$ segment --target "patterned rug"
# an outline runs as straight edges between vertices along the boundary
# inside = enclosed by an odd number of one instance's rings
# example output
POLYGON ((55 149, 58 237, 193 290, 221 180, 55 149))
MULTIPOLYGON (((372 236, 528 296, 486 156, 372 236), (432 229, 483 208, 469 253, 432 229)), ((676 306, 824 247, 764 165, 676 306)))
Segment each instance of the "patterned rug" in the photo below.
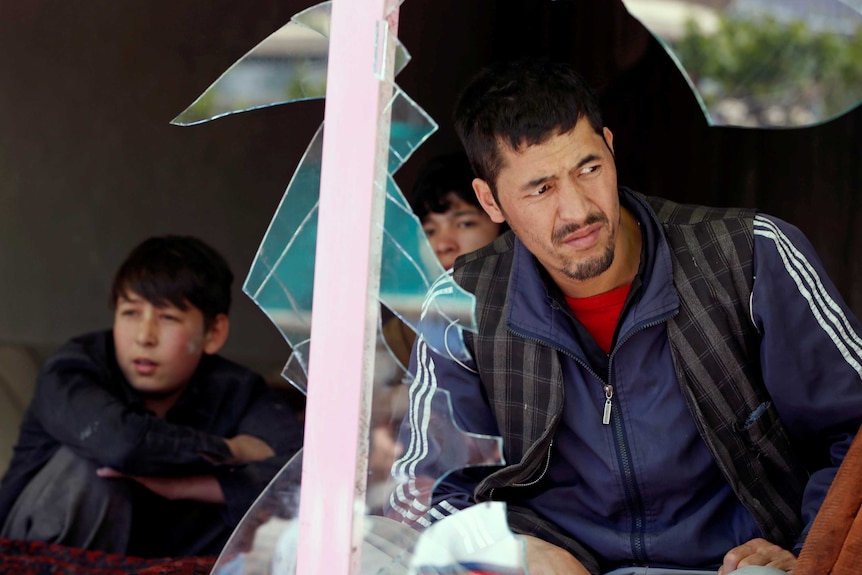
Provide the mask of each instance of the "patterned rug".
POLYGON ((86 550, 41 542, 0 539, 0 574, 19 575, 208 575, 215 563, 217 557, 166 558, 158 559, 146 559, 86 550))

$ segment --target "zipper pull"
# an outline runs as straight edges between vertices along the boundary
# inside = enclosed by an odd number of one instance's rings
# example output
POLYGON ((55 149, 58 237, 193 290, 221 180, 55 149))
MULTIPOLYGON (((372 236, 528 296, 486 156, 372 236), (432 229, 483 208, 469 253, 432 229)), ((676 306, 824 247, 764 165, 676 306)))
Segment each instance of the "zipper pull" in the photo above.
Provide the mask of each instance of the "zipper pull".
POLYGON ((608 425, 610 423, 612 404, 611 399, 613 395, 613 386, 609 384, 605 384, 604 389, 606 398, 603 415, 602 422, 604 425, 608 425))

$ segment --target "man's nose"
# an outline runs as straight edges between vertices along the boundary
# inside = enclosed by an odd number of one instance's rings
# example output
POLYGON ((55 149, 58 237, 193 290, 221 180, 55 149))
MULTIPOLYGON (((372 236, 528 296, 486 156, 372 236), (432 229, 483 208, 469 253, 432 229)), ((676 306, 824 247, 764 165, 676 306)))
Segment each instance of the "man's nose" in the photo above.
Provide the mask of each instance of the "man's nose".
POLYGON ((590 212, 590 203, 583 191, 578 186, 571 183, 566 183, 561 186, 562 188, 561 192, 558 196, 558 201, 557 210, 559 218, 564 221, 578 222, 582 222, 590 212))

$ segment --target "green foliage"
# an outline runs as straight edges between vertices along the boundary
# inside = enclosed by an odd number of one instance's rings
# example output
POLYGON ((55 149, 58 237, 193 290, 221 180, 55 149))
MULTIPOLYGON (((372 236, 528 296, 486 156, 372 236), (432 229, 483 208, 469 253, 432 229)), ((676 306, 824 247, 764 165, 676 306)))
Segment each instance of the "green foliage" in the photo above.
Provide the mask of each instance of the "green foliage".
POLYGON ((320 65, 311 65, 305 61, 300 61, 291 75, 285 79, 283 89, 284 99, 288 101, 299 100, 318 94, 325 93, 326 79, 325 75, 320 75, 320 65))
POLYGON ((802 21, 782 22, 770 17, 755 20, 722 17, 716 33, 706 34, 694 20, 687 21, 684 36, 670 46, 697 86, 708 108, 723 100, 733 99, 745 102, 754 114, 775 106, 804 110, 817 119, 825 119, 842 113, 862 100, 862 34, 847 35, 831 31, 814 30, 802 21))

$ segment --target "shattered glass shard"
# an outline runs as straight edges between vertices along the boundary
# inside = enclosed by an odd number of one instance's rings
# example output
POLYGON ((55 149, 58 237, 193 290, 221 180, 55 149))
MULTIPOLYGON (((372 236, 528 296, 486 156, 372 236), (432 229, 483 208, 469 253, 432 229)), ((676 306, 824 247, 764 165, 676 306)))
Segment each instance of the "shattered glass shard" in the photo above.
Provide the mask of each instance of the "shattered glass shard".
MULTIPOLYGON (((370 483, 367 492, 392 504, 385 516, 366 512, 363 533, 363 566, 361 573, 407 574, 415 547, 422 539, 425 528, 431 524, 430 513, 432 491, 439 481, 455 470, 470 466, 503 464, 501 438, 467 433, 458 428, 453 419, 451 399, 446 391, 437 389, 428 400, 429 409, 423 436, 428 442, 421 447, 428 450, 426 460, 431 462, 419 476, 412 465, 419 445, 408 445, 397 468, 401 470, 378 485, 370 483)), ((292 573, 296 558, 302 460, 302 451, 285 465, 251 506, 225 546, 212 571, 213 575, 292 573)), ((401 445, 392 445, 396 449, 402 449, 401 445)))
MULTIPOLYGON (((289 185, 259 248, 243 289, 274 323, 294 351, 288 363, 295 367, 283 373, 292 383, 304 391, 304 378, 297 375, 307 374, 308 347, 310 335, 313 284, 322 144, 322 127, 314 136, 289 185)), ((386 203, 383 227, 383 250, 381 258, 380 301, 415 331, 420 330, 422 303, 427 292, 445 272, 430 247, 419 220, 412 212, 392 175, 437 128, 436 124, 413 100, 397 87, 384 113, 392 115, 386 182, 382 183, 386 191, 386 203)), ((474 329, 472 296, 451 283, 447 288, 447 297, 436 299, 437 303, 425 310, 424 328, 430 345, 439 351, 447 350, 466 360, 460 329, 474 329)))
MULTIPOLYGON (((227 70, 200 96, 171 122, 176 125, 194 125, 232 114, 298 101, 325 98, 331 11, 331 2, 323 2, 294 15, 290 21, 253 48, 227 70)), ((392 38, 396 42, 395 69, 396 74, 406 66, 411 57, 397 38, 392 38)))

